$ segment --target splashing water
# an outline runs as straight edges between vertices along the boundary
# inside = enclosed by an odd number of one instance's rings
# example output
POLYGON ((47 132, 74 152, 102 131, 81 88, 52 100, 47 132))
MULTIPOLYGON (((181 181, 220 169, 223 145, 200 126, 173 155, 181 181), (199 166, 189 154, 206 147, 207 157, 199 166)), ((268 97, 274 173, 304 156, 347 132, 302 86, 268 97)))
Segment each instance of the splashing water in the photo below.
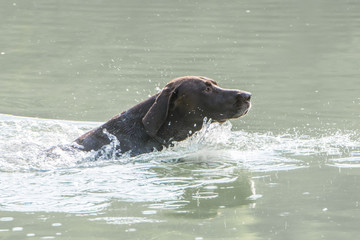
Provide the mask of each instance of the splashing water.
MULTIPOLYGON (((117 157, 116 151, 117 139, 97 152, 84 152, 76 150, 63 151, 64 147, 57 147, 49 152, 49 148, 59 145, 66 146, 83 133, 99 125, 98 123, 60 121, 15 117, 0 114, 0 200, 0 210, 25 211, 42 211, 87 212, 98 211, 108 206, 111 199, 135 202, 159 202, 158 206, 176 208, 188 204, 179 200, 186 191, 194 191, 193 196, 194 201, 204 198, 218 198, 216 191, 220 185, 239 181, 239 172, 267 172, 298 169, 318 164, 342 168, 360 168, 360 147, 359 132, 336 131, 306 135, 293 130, 283 134, 261 133, 253 133, 242 131, 232 131, 230 121, 222 124, 206 122, 202 130, 196 133, 190 138, 162 151, 158 151, 133 157, 127 154, 117 157)), ((254 199, 259 196, 249 187, 249 199, 254 199)))

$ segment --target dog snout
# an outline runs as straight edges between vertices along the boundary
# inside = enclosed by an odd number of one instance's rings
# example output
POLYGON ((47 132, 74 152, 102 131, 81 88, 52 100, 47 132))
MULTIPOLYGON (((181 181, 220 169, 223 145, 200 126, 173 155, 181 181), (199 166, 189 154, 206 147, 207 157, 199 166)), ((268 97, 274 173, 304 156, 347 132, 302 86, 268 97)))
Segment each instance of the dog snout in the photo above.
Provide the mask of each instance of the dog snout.
POLYGON ((239 98, 245 101, 249 101, 251 100, 251 96, 252 96, 250 92, 240 92, 238 95, 239 98))

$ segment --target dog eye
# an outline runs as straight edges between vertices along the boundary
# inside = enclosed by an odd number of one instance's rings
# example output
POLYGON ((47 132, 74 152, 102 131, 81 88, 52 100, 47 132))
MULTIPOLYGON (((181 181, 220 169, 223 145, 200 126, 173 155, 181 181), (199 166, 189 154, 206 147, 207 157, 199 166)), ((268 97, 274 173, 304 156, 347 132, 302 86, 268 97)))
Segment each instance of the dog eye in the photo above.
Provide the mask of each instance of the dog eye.
POLYGON ((207 88, 203 90, 206 92, 210 92, 211 91, 211 87, 207 86, 209 87, 205 87, 207 88))

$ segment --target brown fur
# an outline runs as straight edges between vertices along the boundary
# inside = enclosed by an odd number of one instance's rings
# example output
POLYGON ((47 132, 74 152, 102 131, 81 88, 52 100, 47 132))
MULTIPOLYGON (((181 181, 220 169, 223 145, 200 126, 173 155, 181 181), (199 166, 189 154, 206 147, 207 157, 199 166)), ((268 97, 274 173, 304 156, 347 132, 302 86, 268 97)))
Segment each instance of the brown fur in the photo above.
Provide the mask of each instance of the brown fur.
POLYGON ((96 129, 86 133, 75 140, 79 148, 86 151, 97 150, 110 143, 109 134, 114 136, 120 141, 120 146, 117 147, 122 153, 130 151, 132 155, 137 155, 143 153, 150 152, 155 149, 159 150, 170 145, 174 141, 179 141, 183 140, 202 128, 203 120, 206 117, 214 121, 222 122, 232 118, 237 118, 246 114, 250 107, 250 102, 251 94, 245 91, 226 89, 220 88, 214 80, 205 77, 189 76, 174 79, 167 84, 161 92, 157 94, 116 116, 96 129))

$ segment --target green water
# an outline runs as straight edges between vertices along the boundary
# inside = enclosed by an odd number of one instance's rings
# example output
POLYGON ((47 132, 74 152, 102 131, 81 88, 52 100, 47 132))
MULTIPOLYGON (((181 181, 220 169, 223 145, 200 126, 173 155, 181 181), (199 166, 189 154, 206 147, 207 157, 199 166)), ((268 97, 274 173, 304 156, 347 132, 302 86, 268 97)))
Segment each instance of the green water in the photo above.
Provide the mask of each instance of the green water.
POLYGON ((278 0, 242 1, 153 1, 91 0, 85 1, 21 0, 0 2, 0 111, 1 129, 0 156, 0 239, 260 239, 355 239, 359 236, 360 212, 360 131, 360 1, 282 1, 278 0), (116 162, 78 167, 70 164, 49 170, 39 161, 37 145, 48 145, 70 141, 83 132, 97 125, 86 121, 103 122, 156 92, 172 79, 184 75, 201 75, 215 79, 220 86, 245 90, 253 94, 251 112, 243 118, 231 121, 232 129, 218 129, 219 135, 209 137, 210 150, 202 145, 199 151, 193 150, 191 141, 169 152, 152 154, 120 163, 116 162), (66 122, 13 119, 7 114, 45 119, 80 121, 85 127, 66 122), (178 162, 168 161, 174 158, 186 159, 178 162), (223 139, 215 143, 223 133, 223 139))

